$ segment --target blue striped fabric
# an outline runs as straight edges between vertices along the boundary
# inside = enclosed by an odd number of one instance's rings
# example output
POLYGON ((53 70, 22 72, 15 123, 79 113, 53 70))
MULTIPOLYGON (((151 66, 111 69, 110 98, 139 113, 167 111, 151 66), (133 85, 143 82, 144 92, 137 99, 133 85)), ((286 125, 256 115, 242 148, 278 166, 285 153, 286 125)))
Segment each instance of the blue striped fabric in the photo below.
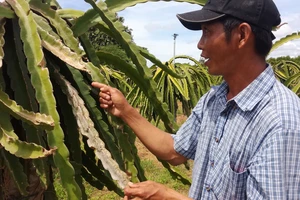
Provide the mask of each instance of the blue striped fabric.
POLYGON ((174 147, 177 152, 189 159, 194 159, 193 176, 189 196, 194 199, 219 199, 224 200, 257 199, 300 199, 300 99, 277 80, 270 65, 251 84, 232 99, 227 102, 226 97, 228 87, 225 82, 218 86, 213 88, 199 100, 191 115, 174 136, 174 147))

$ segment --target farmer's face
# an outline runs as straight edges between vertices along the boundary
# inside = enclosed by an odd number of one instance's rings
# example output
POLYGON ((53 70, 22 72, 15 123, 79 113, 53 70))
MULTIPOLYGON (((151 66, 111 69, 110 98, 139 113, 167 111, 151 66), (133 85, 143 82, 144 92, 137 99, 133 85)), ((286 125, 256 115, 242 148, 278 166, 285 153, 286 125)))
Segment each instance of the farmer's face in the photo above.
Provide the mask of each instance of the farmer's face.
POLYGON ((198 48, 203 51, 201 55, 205 60, 205 64, 208 68, 209 73, 213 75, 224 75, 232 70, 230 66, 234 66, 235 56, 235 51, 238 49, 232 40, 226 40, 226 35, 224 31, 223 25, 219 22, 212 22, 210 23, 203 23, 201 27, 203 32, 202 36, 198 44, 198 48))

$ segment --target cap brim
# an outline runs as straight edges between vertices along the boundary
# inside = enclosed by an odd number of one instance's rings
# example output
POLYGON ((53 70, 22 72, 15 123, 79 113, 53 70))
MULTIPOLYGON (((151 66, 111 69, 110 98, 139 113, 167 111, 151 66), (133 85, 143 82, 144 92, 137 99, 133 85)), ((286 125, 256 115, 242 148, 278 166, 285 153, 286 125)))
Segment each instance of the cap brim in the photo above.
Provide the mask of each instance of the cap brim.
POLYGON ((199 10, 185 13, 181 14, 177 14, 177 17, 182 24, 188 29, 193 30, 201 30, 201 24, 205 22, 213 21, 214 20, 222 17, 226 15, 224 14, 222 14, 211 11, 206 9, 201 9, 203 10, 199 10))
POLYGON ((271 32, 271 38, 272 40, 276 39, 275 35, 271 32))

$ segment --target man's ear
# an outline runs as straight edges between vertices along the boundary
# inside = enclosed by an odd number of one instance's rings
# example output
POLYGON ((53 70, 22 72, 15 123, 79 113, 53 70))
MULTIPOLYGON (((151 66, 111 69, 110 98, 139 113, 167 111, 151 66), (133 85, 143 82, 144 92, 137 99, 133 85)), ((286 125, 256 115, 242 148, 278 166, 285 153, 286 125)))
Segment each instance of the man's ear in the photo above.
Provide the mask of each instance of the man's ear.
POLYGON ((239 46, 240 48, 244 46, 249 40, 252 34, 252 30, 250 25, 247 23, 242 23, 238 26, 239 42, 239 46))

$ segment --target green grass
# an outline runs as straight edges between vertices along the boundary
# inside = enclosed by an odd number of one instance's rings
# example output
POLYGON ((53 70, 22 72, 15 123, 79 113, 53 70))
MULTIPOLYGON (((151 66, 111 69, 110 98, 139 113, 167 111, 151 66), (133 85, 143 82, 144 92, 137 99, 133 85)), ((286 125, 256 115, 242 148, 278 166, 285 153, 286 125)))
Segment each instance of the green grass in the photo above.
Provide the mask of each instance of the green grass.
MULTIPOLYGON (((146 177, 150 180, 166 185, 168 187, 175 189, 175 190, 184 194, 187 194, 189 187, 189 185, 184 185, 181 181, 173 179, 168 170, 163 167, 161 163, 152 160, 146 159, 148 160, 142 160, 142 165, 145 169, 146 177)), ((173 167, 173 168, 186 179, 190 179, 190 171, 186 170, 184 166, 182 165, 183 166, 179 166, 173 167)))

